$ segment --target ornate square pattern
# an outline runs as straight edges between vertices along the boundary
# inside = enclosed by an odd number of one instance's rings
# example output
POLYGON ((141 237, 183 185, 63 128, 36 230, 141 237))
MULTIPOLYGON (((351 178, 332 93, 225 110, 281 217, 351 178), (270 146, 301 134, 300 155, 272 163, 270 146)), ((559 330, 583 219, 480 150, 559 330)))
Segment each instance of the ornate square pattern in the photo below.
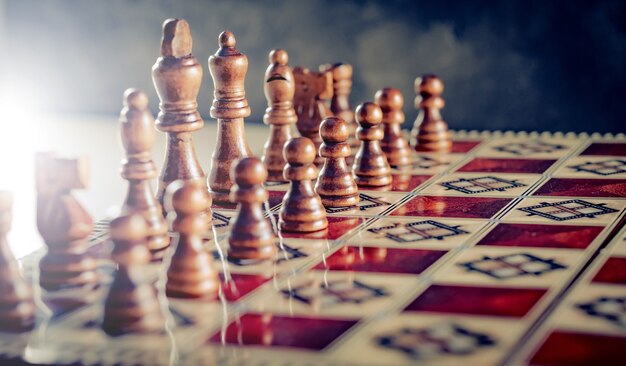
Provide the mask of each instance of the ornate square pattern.
POLYGON ((377 336, 375 342, 381 347, 391 349, 400 352, 413 359, 419 359, 430 358, 443 355, 465 355, 470 354, 482 348, 487 347, 494 346, 496 342, 487 334, 476 332, 454 323, 442 323, 431 327, 425 328, 402 327, 393 332, 377 336))
POLYGON ((404 197, 405 193, 379 192, 369 191, 366 193, 359 193, 360 200, 357 206, 336 208, 329 207, 325 208, 328 215, 353 216, 374 216, 380 214, 390 207, 390 206, 404 197))
POLYGON ((626 328, 626 296, 601 296, 589 302, 576 304, 576 307, 588 315, 594 317, 602 318, 616 326, 623 328, 626 328))
POLYGON ((592 198, 576 199, 570 199, 542 197, 534 197, 530 198, 525 198, 504 216, 503 220, 533 223, 556 223, 561 222, 569 224, 598 225, 605 225, 613 221, 618 214, 626 205, 626 201, 605 198, 601 200, 592 198))
POLYGON ((517 182, 516 180, 511 180, 490 176, 483 176, 485 177, 468 178, 470 179, 462 178, 457 180, 444 182, 439 184, 449 190, 454 190, 466 194, 474 194, 495 191, 504 192, 508 189, 527 186, 525 184, 517 182))
POLYGON ((601 176, 608 176, 622 173, 626 173, 626 160, 618 159, 608 159, 594 162, 588 161, 584 163, 569 166, 569 168, 579 172, 586 172, 601 176))
POLYGON ((555 160, 569 152, 573 146, 578 145, 579 141, 566 138, 532 137, 515 137, 501 136, 503 137, 493 138, 481 147, 477 154, 480 157, 496 158, 533 159, 555 160))
POLYGON ((525 276, 540 276, 548 272, 568 268, 564 265, 560 264, 553 259, 542 258, 528 253, 516 253, 507 255, 494 257, 486 256, 476 260, 457 264, 463 267, 469 272, 475 272, 483 274, 499 280, 505 280, 511 278, 525 276))
POLYGON ((418 196, 411 199, 391 212, 392 216, 411 216, 434 217, 476 218, 490 218, 497 214, 499 211, 511 201, 510 199, 466 196, 467 197, 441 196, 428 195, 426 196, 418 196))
POLYGON ((551 153, 557 151, 562 150, 566 148, 566 146, 560 144, 550 143, 540 140, 530 140, 521 142, 504 144, 493 147, 496 151, 508 153, 519 156, 530 156, 535 154, 546 153, 551 153))
POLYGON ((493 196, 514 197, 522 194, 533 184, 542 177, 537 174, 519 174, 501 173, 495 174, 473 173, 454 173, 442 177, 435 182, 435 184, 430 185, 419 193, 426 194, 449 196, 493 196))
POLYGON ((390 296, 385 288, 372 286, 358 280, 330 281, 311 280, 296 286, 280 290, 284 295, 309 305, 316 307, 327 307, 336 304, 361 304, 376 298, 390 296))
POLYGON ((424 220, 405 223, 395 223, 385 226, 366 229, 371 233, 384 235, 387 238, 398 243, 411 243, 419 241, 432 239, 439 240, 443 240, 448 237, 469 233, 456 226, 451 226, 432 220, 424 220))

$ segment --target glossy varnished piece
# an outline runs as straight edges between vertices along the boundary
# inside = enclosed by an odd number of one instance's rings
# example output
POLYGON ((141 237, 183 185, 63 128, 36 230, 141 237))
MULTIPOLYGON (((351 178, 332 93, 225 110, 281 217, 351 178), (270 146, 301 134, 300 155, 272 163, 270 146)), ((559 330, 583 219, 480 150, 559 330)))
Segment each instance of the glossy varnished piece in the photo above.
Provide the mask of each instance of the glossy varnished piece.
POLYGON ((382 111, 378 105, 370 102, 360 104, 356 109, 355 116, 359 126, 357 129, 357 136, 361 144, 355 158, 352 169, 356 183, 360 187, 390 187, 392 182, 391 170, 386 158, 381 148, 380 143, 384 136, 384 132, 381 125, 382 117, 382 111))
POLYGON ((51 153, 39 153, 36 160, 37 214, 37 227, 47 247, 47 252, 39 263, 40 269, 40 285, 47 290, 56 290, 73 287, 94 286, 98 283, 98 276, 96 270, 96 260, 86 251, 89 247, 88 238, 93 228, 93 221, 89 214, 70 192, 74 189, 83 189, 88 187, 88 162, 84 159, 67 159, 59 158, 51 153))
POLYGON ((382 118, 384 133, 383 139, 380 142, 381 147, 391 167, 402 167, 411 164, 411 150, 409 145, 401 130, 401 126, 405 120, 405 116, 402 109, 404 101, 402 93, 398 89, 386 87, 377 91, 375 95, 375 101, 380 107, 383 113, 382 118))
POLYGON ((418 77, 415 81, 415 90, 418 95, 415 99, 415 108, 419 108, 420 112, 414 124, 411 135, 413 144, 416 151, 449 152, 452 146, 451 137, 447 124, 443 118, 440 111, 445 106, 445 102, 441 95, 444 89, 442 81, 436 75, 425 75, 422 77, 418 77))
POLYGON ((251 155, 244 127, 244 118, 249 116, 251 112, 245 93, 244 82, 248 67, 248 60, 246 55, 239 52, 236 48, 236 40, 233 32, 225 31, 218 36, 219 48, 215 54, 210 56, 208 62, 211 75, 214 85, 214 97, 210 113, 212 117, 217 119, 217 133, 216 148, 213 154, 208 181, 209 186, 213 196, 213 202, 226 203, 230 202, 229 198, 230 190, 234 183, 230 175, 231 168, 235 161, 251 155))
POLYGON ((202 127, 204 123, 198 111, 197 97, 200 89, 203 73, 202 68, 198 61, 192 54, 192 39, 188 23, 183 19, 167 19, 163 25, 163 36, 161 46, 161 54, 152 69, 152 77, 160 102, 156 125, 157 129, 167 134, 166 153, 158 184, 157 197, 162 206, 165 190, 170 183, 176 180, 196 181, 204 183, 205 175, 198 161, 194 145, 192 133, 202 127))
MULTIPOLYGON (((308 69, 300 67, 296 67, 293 71, 296 87, 294 101, 294 105, 297 116, 297 128, 302 136, 307 137, 313 141, 317 150, 321 143, 321 139, 319 135, 320 125, 323 119, 333 115, 327 103, 332 98, 333 92, 332 74, 329 71, 313 72, 308 69)), ((323 161, 322 157, 317 156, 315 162, 318 167, 323 161)))
POLYGON ((191 182, 177 181, 169 186, 166 193, 166 210, 175 213, 175 218, 172 222, 172 231, 178 234, 175 240, 175 250, 171 258, 166 277, 166 293, 168 297, 181 298, 202 298, 213 299, 217 297, 219 286, 219 277, 211 254, 204 244, 203 237, 206 231, 202 214, 211 204, 204 194, 201 187, 191 182))
POLYGON ((114 246, 111 256, 112 260, 117 264, 118 268, 104 303, 104 314, 102 322, 102 328, 107 334, 115 336, 131 333, 146 333, 159 332, 164 329, 164 320, 154 286, 146 275, 146 267, 150 260, 151 256, 146 244, 149 235, 148 226, 142 216, 138 215, 118 217, 111 222, 109 230, 114 246))
POLYGON ((356 136, 356 131, 357 125, 354 116, 354 111, 351 106, 349 101, 352 85, 353 70, 352 65, 343 63, 337 63, 333 64, 320 65, 320 71, 327 71, 331 73, 333 82, 333 93, 330 105, 331 111, 334 116, 342 118, 348 125, 350 135, 348 142, 355 151, 359 146, 359 142, 356 136))
POLYGON ((321 170, 315 186, 315 190, 320 196, 325 207, 346 207, 355 206, 359 201, 358 188, 352 174, 345 161, 346 157, 350 156, 350 147, 347 141, 349 134, 349 129, 346 122, 342 119, 337 117, 330 117, 321 122, 320 129, 320 135, 323 141, 319 149, 319 155, 324 158, 324 164, 321 170))
POLYGON ((232 188, 232 201, 238 203, 237 212, 232 225, 229 240, 228 257, 232 260, 263 260, 273 258, 276 252, 275 241, 275 236, 268 218, 264 217, 263 204, 268 200, 268 194, 263 185, 267 177, 267 171, 261 161, 255 157, 246 157, 237 162, 232 171, 232 179, 236 183, 232 188))
POLYGON ((22 276, 17 262, 8 243, 7 236, 12 224, 12 215, 13 197, 11 193, 6 191, 0 191, 0 331, 17 332, 26 331, 32 329, 35 323, 35 309, 33 293, 31 286, 26 282, 22 276))
POLYGON ((297 122, 297 118, 293 104, 293 100, 295 91, 294 78, 291 68, 288 65, 288 53, 284 50, 278 49, 270 51, 269 58, 270 64, 265 73, 264 82, 264 90, 268 105, 263 118, 264 123, 270 126, 269 138, 264 146, 262 160, 268 170, 268 181, 273 182, 277 182, 284 181, 283 172, 286 162, 283 156, 283 147, 286 141, 290 139, 293 125, 297 122))
POLYGON ((305 137, 298 137, 288 141, 284 147, 284 157, 288 164, 284 170, 284 178, 292 183, 284 198, 279 215, 279 223, 281 230, 291 232, 314 232, 328 228, 328 223, 324 207, 318 194, 314 191, 312 180, 317 177, 317 169, 313 163, 316 155, 315 147, 312 141, 305 137))
POLYGON ((134 89, 127 89, 124 94, 123 107, 119 119, 122 144, 127 157, 122 161, 121 177, 128 181, 128 189, 122 210, 126 214, 137 213, 145 218, 149 227, 149 236, 148 247, 151 252, 153 260, 161 260, 170 240, 167 231, 167 224, 164 218, 162 207, 155 197, 151 184, 157 176, 157 169, 152 159, 151 152, 155 138, 154 119, 148 108, 148 98, 144 92, 134 89))

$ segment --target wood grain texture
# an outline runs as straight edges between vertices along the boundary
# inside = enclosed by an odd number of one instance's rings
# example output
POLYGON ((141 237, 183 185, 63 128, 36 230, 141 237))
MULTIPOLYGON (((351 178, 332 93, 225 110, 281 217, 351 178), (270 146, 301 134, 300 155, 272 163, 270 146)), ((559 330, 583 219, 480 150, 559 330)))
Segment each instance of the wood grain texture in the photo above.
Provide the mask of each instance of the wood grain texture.
POLYGON ((382 118, 384 133, 383 139, 380 142, 381 147, 391 167, 402 167, 411 164, 411 152, 409 144, 402 132, 401 126, 405 120, 405 116, 403 110, 404 99, 400 90, 393 88, 387 87, 377 91, 375 95, 375 101, 380 107, 383 113, 382 118))
POLYGON ((411 135, 413 144, 416 151, 446 152, 450 152, 452 145, 451 137, 447 124, 439 111, 445 106, 445 102, 441 95, 444 89, 443 83, 436 75, 426 75, 415 79, 415 90, 418 95, 415 99, 415 108, 419 108, 420 112, 417 117, 413 127, 411 135))

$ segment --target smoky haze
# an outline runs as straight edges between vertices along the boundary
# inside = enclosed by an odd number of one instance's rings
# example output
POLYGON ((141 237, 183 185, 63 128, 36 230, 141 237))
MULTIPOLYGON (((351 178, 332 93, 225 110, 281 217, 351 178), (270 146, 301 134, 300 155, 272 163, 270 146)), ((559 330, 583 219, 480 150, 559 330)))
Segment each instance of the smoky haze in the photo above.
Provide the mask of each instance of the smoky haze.
POLYGON ((120 111, 122 92, 128 87, 139 87, 150 93, 152 111, 156 112, 158 102, 151 80, 151 67, 158 56, 162 21, 179 16, 189 21, 194 39, 194 54, 204 66, 204 78, 198 104, 207 120, 212 98, 213 85, 207 67, 207 57, 217 50, 217 35, 226 28, 235 33, 239 50, 248 56, 250 63, 246 83, 247 96, 252 109, 251 121, 260 121, 267 105, 261 88, 268 52, 274 47, 288 50, 291 65, 316 68, 321 64, 340 61, 352 64, 355 70, 352 105, 372 99, 377 89, 390 85, 403 91, 408 124, 415 119, 413 81, 416 76, 426 73, 437 73, 444 81, 446 106, 443 113, 452 129, 488 129, 626 132, 622 105, 626 99, 626 1, 444 1, 205 1, 136 0, 132 1, 58 1, 4 0, 2 14, 4 78, 38 90, 37 106, 46 111, 107 114, 114 115, 120 111))

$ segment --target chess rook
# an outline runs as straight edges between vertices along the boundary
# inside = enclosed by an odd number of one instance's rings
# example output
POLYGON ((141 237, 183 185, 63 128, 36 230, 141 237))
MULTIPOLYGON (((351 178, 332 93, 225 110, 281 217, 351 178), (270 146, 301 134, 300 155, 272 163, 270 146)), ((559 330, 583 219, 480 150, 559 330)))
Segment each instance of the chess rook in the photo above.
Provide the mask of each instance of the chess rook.
POLYGON ((401 127, 405 120, 405 116, 402 109, 404 101, 402 93, 398 89, 392 88, 384 88, 377 91, 375 95, 375 103, 379 105, 382 111, 382 121, 384 129, 384 134, 383 138, 380 142, 381 147, 391 167, 401 167, 411 164, 411 151, 409 145, 402 132, 401 127))
POLYGON ((225 31, 220 34, 218 39, 219 45, 218 51, 208 59, 209 67, 214 86, 214 97, 210 113, 212 117, 217 119, 217 133, 216 148, 212 157, 211 167, 208 180, 209 187, 213 195, 213 201, 228 204, 230 191, 234 183, 230 176, 232 165, 237 160, 251 155, 244 127, 244 118, 249 116, 251 112, 245 93, 244 83, 248 65, 247 55, 241 53, 235 48, 236 40, 233 32, 225 31))
POLYGON ((174 252, 167 270, 166 293, 168 297, 181 298, 216 298, 219 287, 219 277, 211 254, 204 245, 203 238, 205 231, 205 226, 202 214, 211 205, 211 201, 207 199, 202 187, 192 182, 176 181, 169 186, 166 192, 166 209, 170 212, 175 212, 175 218, 172 223, 172 230, 178 234, 174 252))
POLYGON ((270 132, 269 137, 265 145, 262 160, 268 170, 268 181, 275 182, 284 181, 283 172, 286 162, 283 156, 283 147, 286 141, 290 139, 292 126, 296 123, 297 118, 293 104, 293 100, 295 91, 294 78, 291 68, 287 65, 288 59, 288 55, 286 51, 278 49, 270 51, 269 58, 270 64, 265 73, 264 84, 264 90, 268 105, 263 118, 264 123, 270 126, 270 132))
POLYGON ((348 125, 350 133, 348 141, 352 148, 356 151, 360 144, 356 136, 356 131, 357 125, 354 116, 354 112, 350 105, 349 101, 352 85, 353 69, 350 64, 338 63, 319 66, 321 71, 326 71, 331 72, 333 84, 333 93, 330 105, 331 112, 334 116, 342 118, 348 125))
POLYGON ((148 109, 148 98, 144 92, 134 89, 127 89, 124 94, 124 106, 119 117, 122 144, 127 157, 122 161, 121 177, 128 181, 128 192, 122 210, 125 214, 134 213, 139 214, 145 218, 149 226, 149 236, 148 247, 151 251, 153 260, 161 260, 170 240, 167 231, 167 224, 163 216, 163 211, 152 190, 151 181, 157 177, 157 170, 151 156, 151 150, 155 141, 154 119, 148 109))
POLYGON ((441 115, 440 110, 445 107, 445 102, 441 95, 444 89, 442 81, 436 75, 426 75, 419 77, 415 80, 415 91, 419 94, 415 99, 415 108, 419 108, 420 112, 414 124, 411 136, 416 151, 449 152, 452 146, 451 137, 447 124, 441 115))
POLYGON ((22 276, 17 262, 12 252, 8 242, 7 236, 12 224, 12 215, 13 197, 11 193, 6 191, 0 191, 0 302, 0 331, 18 332, 30 330, 34 327, 35 321, 35 310, 34 299, 32 289, 22 276))
POLYGON ((355 113, 356 119, 359 124, 357 131, 358 139, 362 142, 356 155, 352 169, 356 183, 360 187, 383 187, 390 186, 392 182, 391 170, 380 144, 384 134, 381 124, 382 118, 382 112, 380 107, 376 103, 367 102, 359 105, 356 109, 355 113))
POLYGON ((337 117, 330 117, 321 122, 319 133, 323 142, 319 149, 319 155, 325 159, 314 189, 320 196, 325 207, 348 207, 357 205, 359 201, 358 188, 356 183, 346 163, 345 158, 350 155, 350 145, 346 142, 349 136, 349 129, 346 122, 342 119, 337 117))
MULTIPOLYGON (((175 180, 195 181, 204 182, 205 175, 197 159, 193 139, 192 132, 202 128, 204 123, 198 111, 197 98, 200 89, 203 73, 202 68, 198 61, 192 54, 192 39, 188 23, 183 19, 167 19, 163 25, 163 36, 161 46, 161 54, 152 69, 152 76, 156 91, 160 99, 160 111, 157 117, 156 128, 167 134, 166 154, 159 181, 157 192, 157 198, 162 206, 166 187, 175 180)), ((209 214, 206 221, 210 220, 209 214)))
MULTIPOLYGON (((322 119, 332 116, 332 112, 327 105, 327 101, 332 98, 333 92, 332 75, 329 71, 317 72, 313 72, 308 69, 300 67, 296 67, 293 71, 294 78, 296 83, 294 102, 297 118, 296 126, 301 135, 310 138, 314 143, 317 150, 321 143, 319 132, 322 119)), ((323 160, 320 156, 316 156, 315 163, 318 166, 322 164, 323 160)))
POLYGON ((120 216, 111 222, 109 230, 114 246, 111 256, 118 267, 104 304, 104 316, 102 322, 102 329, 108 334, 114 336, 132 333, 146 333, 161 332, 164 328, 164 320, 154 286, 145 275, 147 266, 151 257, 147 244, 149 229, 144 218, 140 215, 120 216))
POLYGON ((95 259, 87 251, 89 244, 88 238, 93 228, 92 218, 71 193, 72 189, 83 189, 87 187, 88 177, 87 161, 83 159, 66 159, 58 158, 50 153, 39 153, 36 160, 37 214, 37 227, 47 247, 47 252, 39 263, 40 269, 40 284, 44 289, 53 291, 65 288, 80 287, 84 286, 89 287, 95 286, 98 281, 95 259))
POLYGON ((232 260, 248 260, 252 259, 261 260, 273 258, 276 251, 275 244, 275 236, 268 218, 264 217, 263 204, 268 198, 268 194, 263 185, 267 177, 267 171, 260 159, 253 157, 248 157, 240 160, 233 166, 232 179, 236 183, 232 188, 232 201, 238 203, 237 212, 233 222, 229 239, 228 257, 232 260))
POLYGON ((317 176, 317 170, 313 163, 316 155, 315 147, 312 141, 305 137, 298 137, 288 141, 284 147, 284 157, 288 164, 284 170, 284 178, 292 183, 285 196, 279 215, 279 223, 282 230, 292 232, 313 232, 325 229, 328 225, 325 211, 320 198, 313 188, 312 182, 317 176))

